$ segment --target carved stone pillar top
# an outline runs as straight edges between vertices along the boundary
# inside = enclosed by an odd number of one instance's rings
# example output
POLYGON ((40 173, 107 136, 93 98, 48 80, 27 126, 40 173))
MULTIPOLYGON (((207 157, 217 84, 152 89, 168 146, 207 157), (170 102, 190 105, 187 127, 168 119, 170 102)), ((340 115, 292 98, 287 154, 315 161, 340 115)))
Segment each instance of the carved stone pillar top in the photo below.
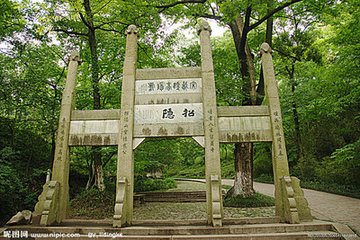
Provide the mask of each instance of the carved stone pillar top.
POLYGON ((199 23, 196 28, 197 30, 198 35, 199 35, 201 31, 209 31, 210 35, 212 31, 210 26, 208 22, 203 19, 201 19, 200 18, 199 23))
POLYGON ((131 34, 137 34, 138 32, 138 30, 136 26, 134 25, 129 25, 125 33, 126 35, 131 34))
POLYGON ((270 54, 272 53, 272 49, 268 43, 264 42, 265 43, 262 43, 261 47, 260 54, 266 53, 270 53, 270 54))
POLYGON ((74 50, 75 51, 72 51, 69 58, 67 60, 69 64, 70 61, 74 61, 78 62, 79 66, 81 63, 81 61, 79 52, 74 50))

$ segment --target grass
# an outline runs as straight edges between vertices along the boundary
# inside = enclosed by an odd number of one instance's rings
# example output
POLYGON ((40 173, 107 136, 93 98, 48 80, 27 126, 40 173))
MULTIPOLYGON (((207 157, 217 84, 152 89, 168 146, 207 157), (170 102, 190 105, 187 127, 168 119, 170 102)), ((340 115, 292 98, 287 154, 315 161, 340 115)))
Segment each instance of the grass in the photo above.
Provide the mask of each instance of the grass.
POLYGON ((268 207, 276 205, 273 197, 268 196, 258 193, 254 193, 256 194, 250 196, 244 197, 246 196, 226 197, 224 200, 224 207, 247 208, 268 207))

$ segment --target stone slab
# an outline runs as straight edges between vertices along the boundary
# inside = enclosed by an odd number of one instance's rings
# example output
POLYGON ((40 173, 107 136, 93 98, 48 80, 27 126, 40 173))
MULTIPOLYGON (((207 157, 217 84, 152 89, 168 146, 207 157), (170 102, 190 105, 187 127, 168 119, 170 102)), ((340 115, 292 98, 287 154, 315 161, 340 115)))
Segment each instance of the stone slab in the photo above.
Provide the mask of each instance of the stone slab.
POLYGON ((203 117, 202 103, 193 103, 191 104, 172 104, 150 105, 136 105, 134 110, 135 118, 134 123, 139 125, 140 124, 155 124, 162 123, 166 124, 187 123, 202 123, 203 117))
POLYGON ((136 80, 158 79, 162 79, 181 78, 197 78, 201 77, 201 68, 197 67, 188 67, 186 68, 164 68, 142 69, 137 69, 136 72, 136 80))

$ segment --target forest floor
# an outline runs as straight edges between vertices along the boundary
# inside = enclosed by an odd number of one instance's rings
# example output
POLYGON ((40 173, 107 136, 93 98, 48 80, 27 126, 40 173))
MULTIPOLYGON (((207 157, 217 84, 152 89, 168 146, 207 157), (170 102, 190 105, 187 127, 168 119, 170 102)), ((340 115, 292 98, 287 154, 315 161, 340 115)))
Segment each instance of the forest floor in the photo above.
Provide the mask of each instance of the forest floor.
MULTIPOLYGON (((134 209, 134 220, 161 220, 165 219, 170 220, 193 219, 206 219, 207 215, 206 208, 206 202, 176 203, 147 202, 147 203, 136 205, 134 209)), ((227 218, 255 217, 267 217, 275 215, 275 207, 244 208, 238 208, 224 207, 224 217, 227 218)), ((168 191, 197 191, 206 189, 206 184, 199 182, 195 182, 177 181, 177 188, 173 189, 169 189, 168 191)))
MULTIPOLYGON (((134 211, 134 220, 164 220, 199 219, 206 219, 207 215, 206 208, 206 202, 192 203, 170 203, 152 202, 141 204, 135 206, 134 211)), ((238 208, 224 207, 224 217, 227 218, 255 217, 269 217, 275 215, 275 207, 247 208, 238 208)), ((198 191, 205 190, 206 186, 205 183, 197 182, 177 181, 177 188, 167 190, 170 191, 198 191)))
MULTIPOLYGON (((134 220, 173 220, 194 219, 205 220, 207 217, 207 209, 206 202, 186 202, 182 203, 170 202, 146 202, 141 204, 135 204, 133 215, 134 220)), ((107 196, 97 200, 96 198, 93 204, 91 195, 90 199, 77 201, 77 204, 72 203, 72 210, 71 217, 74 218, 104 219, 111 219, 113 214, 113 196, 107 196), (100 201, 100 205, 95 205, 99 203, 100 201)), ((275 207, 240 208, 224 207, 224 218, 231 218, 254 217, 266 217, 275 216, 275 207)), ((178 192, 193 191, 201 191, 206 189, 205 182, 177 181, 177 188, 166 190, 170 192, 176 191, 178 192)))

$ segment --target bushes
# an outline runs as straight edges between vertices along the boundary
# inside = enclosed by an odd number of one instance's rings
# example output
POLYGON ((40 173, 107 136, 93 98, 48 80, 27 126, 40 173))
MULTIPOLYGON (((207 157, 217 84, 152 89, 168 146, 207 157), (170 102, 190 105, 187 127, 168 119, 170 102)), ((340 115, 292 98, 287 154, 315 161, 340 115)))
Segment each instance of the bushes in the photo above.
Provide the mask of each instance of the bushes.
POLYGON ((72 216, 79 216, 93 218, 97 219, 110 218, 113 214, 115 202, 115 193, 114 189, 112 190, 107 190, 102 192, 96 188, 92 188, 83 191, 76 196, 71 202, 72 216))
POLYGON ((147 178, 142 176, 139 176, 135 177, 135 182, 134 184, 135 192, 155 191, 158 190, 164 190, 177 187, 176 186, 176 183, 174 179, 167 178, 163 179, 157 179, 147 178))
POLYGON ((274 206, 275 204, 274 198, 273 198, 259 193, 255 193, 254 195, 246 197, 242 196, 230 197, 226 197, 224 200, 224 206, 227 207, 239 207, 243 208, 252 207, 263 207, 274 206))
POLYGON ((343 185, 360 185, 360 139, 354 143, 346 145, 344 147, 337 149, 332 153, 330 157, 325 157, 316 170, 318 176, 321 181, 343 185))
POLYGON ((24 195, 24 190, 21 181, 18 176, 15 170, 9 165, 5 162, 0 160, 0 197, 0 226, 4 224, 9 218, 21 208, 22 204, 22 199, 24 195))

